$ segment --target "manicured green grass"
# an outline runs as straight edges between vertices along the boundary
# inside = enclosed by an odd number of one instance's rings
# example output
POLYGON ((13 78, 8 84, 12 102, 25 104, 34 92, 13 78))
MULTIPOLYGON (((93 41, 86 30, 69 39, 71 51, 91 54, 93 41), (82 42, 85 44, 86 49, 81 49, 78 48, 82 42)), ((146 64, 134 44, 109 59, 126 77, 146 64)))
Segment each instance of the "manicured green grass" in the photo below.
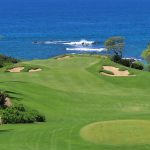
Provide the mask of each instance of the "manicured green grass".
POLYGON ((41 60, 37 60, 21 63, 24 65, 39 66, 43 71, 31 73, 26 72, 16 73, 10 73, 1 71, 0 76, 0 88, 14 92, 12 96, 16 97, 13 102, 18 103, 22 103, 30 108, 35 109, 46 116, 47 122, 43 123, 32 124, 4 125, 0 126, 0 150, 79 150, 150 150, 150 143, 134 144, 126 143, 123 145, 111 145, 107 143, 94 144, 83 139, 80 135, 80 130, 87 125, 95 122, 115 120, 150 120, 150 103, 149 99, 150 95, 150 73, 129 69, 137 76, 133 77, 116 77, 116 78, 104 76, 99 74, 100 68, 104 65, 112 65, 118 67, 122 67, 104 58, 97 56, 79 55, 81 56, 76 56, 60 61, 56 59, 41 60))
POLYGON ((96 144, 100 144, 119 145, 132 145, 149 144, 150 140, 150 121, 140 120, 116 120, 112 121, 107 121, 95 123, 88 125, 83 128, 80 133, 82 138, 88 141, 96 144))

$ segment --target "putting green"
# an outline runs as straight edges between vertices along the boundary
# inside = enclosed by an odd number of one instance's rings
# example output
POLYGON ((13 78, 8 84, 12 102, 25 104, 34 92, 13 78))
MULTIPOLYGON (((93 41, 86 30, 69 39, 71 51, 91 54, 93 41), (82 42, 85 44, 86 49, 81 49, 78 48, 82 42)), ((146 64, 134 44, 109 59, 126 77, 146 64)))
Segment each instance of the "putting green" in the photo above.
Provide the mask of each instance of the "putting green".
POLYGON ((97 144, 116 145, 127 145, 125 144, 131 145, 150 144, 150 121, 142 120, 118 120, 114 121, 107 121, 94 123, 86 126, 81 129, 80 134, 83 139, 90 142, 97 144))

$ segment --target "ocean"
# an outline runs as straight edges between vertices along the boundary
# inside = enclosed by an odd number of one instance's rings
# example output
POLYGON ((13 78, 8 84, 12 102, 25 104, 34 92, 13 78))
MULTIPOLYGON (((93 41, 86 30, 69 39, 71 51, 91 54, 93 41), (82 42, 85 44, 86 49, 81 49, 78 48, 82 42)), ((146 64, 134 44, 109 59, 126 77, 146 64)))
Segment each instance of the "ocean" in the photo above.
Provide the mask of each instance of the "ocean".
POLYGON ((141 52, 145 49, 147 45, 150 41, 150 10, 149 8, 150 4, 150 0, 4 0, 6 1, 0 0, 0 37, 2 37, 0 41, 0 53, 17 58, 26 60, 39 59, 44 59, 63 54, 72 53, 102 53, 105 51, 103 42, 108 38, 112 36, 124 36, 126 40, 126 47, 124 53, 124 57, 131 57, 140 58, 141 52))

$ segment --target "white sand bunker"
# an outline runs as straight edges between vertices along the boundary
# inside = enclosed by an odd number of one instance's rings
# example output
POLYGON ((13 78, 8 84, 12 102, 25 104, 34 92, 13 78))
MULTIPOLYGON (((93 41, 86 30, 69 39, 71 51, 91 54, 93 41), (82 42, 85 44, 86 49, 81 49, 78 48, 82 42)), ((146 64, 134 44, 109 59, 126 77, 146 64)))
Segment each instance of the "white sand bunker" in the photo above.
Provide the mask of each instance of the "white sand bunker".
POLYGON ((65 56, 57 58, 57 60, 62 60, 69 59, 71 57, 69 56, 65 56))
POLYGON ((106 72, 102 72, 103 75, 110 76, 123 76, 121 77, 126 76, 131 76, 128 70, 123 71, 119 71, 119 68, 118 68, 111 66, 103 66, 103 70, 109 71, 113 73, 113 75, 105 73, 106 72))
POLYGON ((43 70, 39 68, 37 69, 30 69, 29 72, 38 72, 43 70))
POLYGON ((8 71, 13 73, 17 73, 21 72, 24 68, 25 67, 18 67, 10 69, 8 71))

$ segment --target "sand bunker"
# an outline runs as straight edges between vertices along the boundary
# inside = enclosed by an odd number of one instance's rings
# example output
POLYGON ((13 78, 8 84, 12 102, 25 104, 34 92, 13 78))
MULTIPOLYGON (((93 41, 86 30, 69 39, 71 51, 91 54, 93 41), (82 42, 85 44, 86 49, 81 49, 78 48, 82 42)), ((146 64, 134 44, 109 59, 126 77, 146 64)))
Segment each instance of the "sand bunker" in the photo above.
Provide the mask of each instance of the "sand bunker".
POLYGON ((22 71, 24 68, 25 67, 18 67, 10 69, 8 71, 13 73, 17 73, 22 71))
POLYGON ((63 56, 65 57, 60 57, 56 59, 58 60, 62 60, 69 59, 71 57, 69 56, 63 56))
POLYGON ((118 68, 111 66, 103 66, 103 70, 111 71, 114 75, 109 74, 102 72, 103 75, 110 76, 130 76, 130 74, 128 70, 123 71, 119 71, 119 68, 118 68))
POLYGON ((29 72, 38 72, 43 70, 39 68, 37 69, 30 69, 29 72))

